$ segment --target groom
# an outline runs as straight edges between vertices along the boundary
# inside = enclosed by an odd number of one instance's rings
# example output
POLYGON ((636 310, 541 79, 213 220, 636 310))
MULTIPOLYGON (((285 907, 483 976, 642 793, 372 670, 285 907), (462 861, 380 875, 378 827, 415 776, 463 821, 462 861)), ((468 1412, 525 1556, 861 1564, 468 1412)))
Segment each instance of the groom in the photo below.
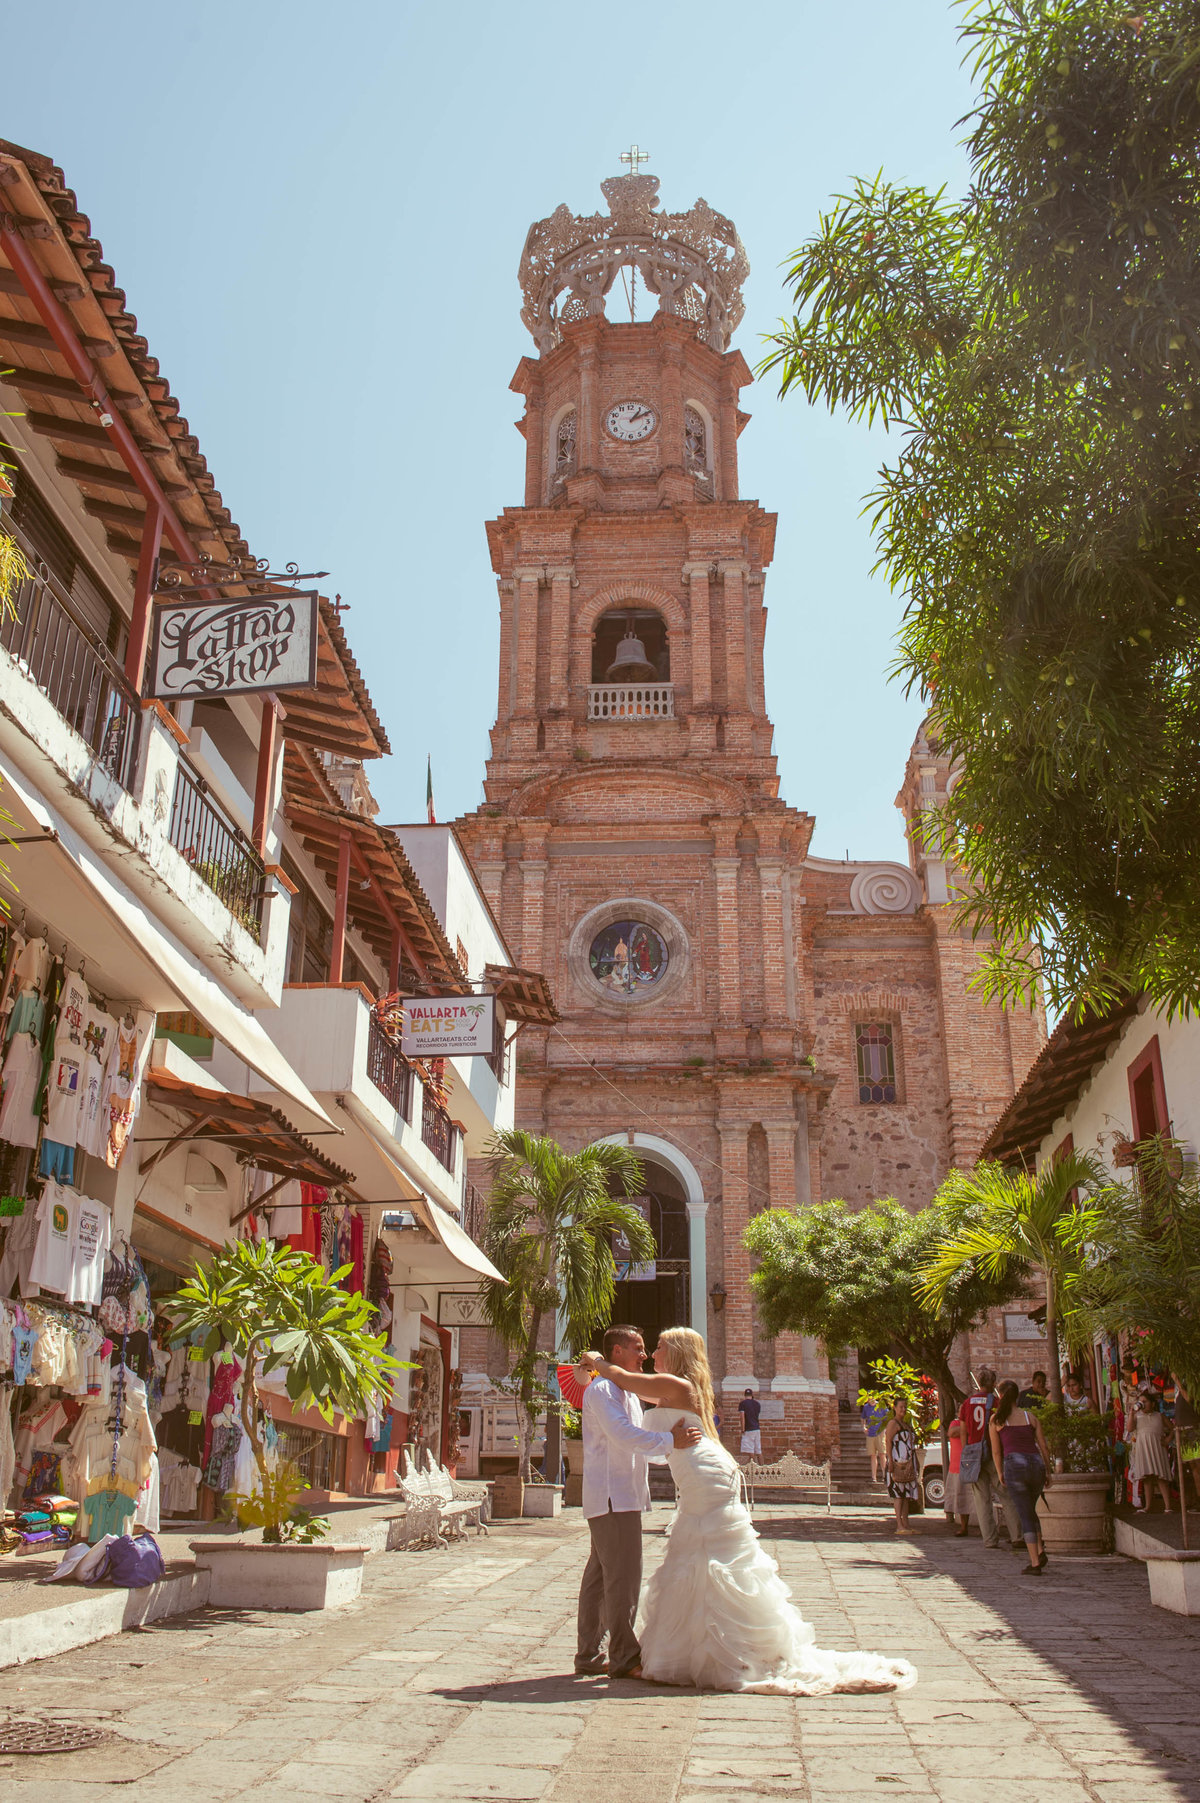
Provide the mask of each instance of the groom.
MULTIPOLYGON (((699 1443, 702 1434, 680 1420, 672 1432, 651 1432, 641 1427, 642 1409, 638 1399, 609 1380, 595 1379, 585 1388, 582 1406, 584 1460, 583 1511, 590 1531, 591 1549, 579 1595, 577 1652, 574 1667, 577 1676, 606 1672, 614 1679, 638 1674, 641 1651, 634 1630, 642 1573, 642 1514, 650 1509, 647 1461, 699 1443), (606 1628, 608 1635, 608 1663, 599 1655, 606 1628)), ((647 1353, 640 1330, 630 1326, 613 1326, 604 1335, 602 1350, 606 1360, 634 1374, 642 1371, 647 1353)))

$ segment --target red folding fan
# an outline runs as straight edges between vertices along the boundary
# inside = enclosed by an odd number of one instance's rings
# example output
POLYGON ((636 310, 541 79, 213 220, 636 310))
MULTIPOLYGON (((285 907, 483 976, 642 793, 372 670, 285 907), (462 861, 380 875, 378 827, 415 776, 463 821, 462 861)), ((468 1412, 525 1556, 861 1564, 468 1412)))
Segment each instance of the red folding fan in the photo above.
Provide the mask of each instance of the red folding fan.
MULTIPOLYGON (((582 1407, 583 1395, 586 1384, 581 1383, 575 1367, 569 1364, 559 1364, 556 1369, 559 1386, 564 1401, 575 1410, 582 1407)), ((587 1381, 591 1381, 590 1376, 587 1381)))

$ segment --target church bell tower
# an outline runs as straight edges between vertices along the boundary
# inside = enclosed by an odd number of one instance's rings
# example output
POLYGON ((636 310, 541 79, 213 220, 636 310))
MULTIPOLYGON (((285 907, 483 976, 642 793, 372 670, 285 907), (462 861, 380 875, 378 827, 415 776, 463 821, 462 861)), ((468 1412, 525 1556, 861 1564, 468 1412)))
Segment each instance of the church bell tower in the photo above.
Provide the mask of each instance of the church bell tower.
POLYGON ((692 1325, 707 1338, 729 1425, 744 1387, 768 1393, 764 1442, 824 1456, 837 1432, 833 1386, 816 1345, 791 1334, 766 1342, 755 1329, 742 1236, 750 1213, 771 1205, 792 1207, 815 1194, 817 1105, 825 1093, 813 1069, 799 948, 795 875, 805 856, 813 822, 781 802, 764 695, 764 573, 773 553, 775 517, 738 492, 738 439, 749 418, 738 402, 752 375, 730 338, 740 320, 747 259, 733 224, 701 199, 686 213, 659 212, 658 180, 635 171, 602 184, 609 211, 578 218, 564 206, 530 229, 521 261, 522 316, 539 354, 522 359, 511 386, 524 397, 525 497, 486 527, 500 599, 500 687, 482 808, 458 824, 506 936, 526 966, 551 972, 561 1025, 520 1038, 518 1106, 521 1123, 572 1148, 619 1137, 642 1157, 658 1259, 620 1283, 616 1314, 653 1335, 668 1325, 692 1325))

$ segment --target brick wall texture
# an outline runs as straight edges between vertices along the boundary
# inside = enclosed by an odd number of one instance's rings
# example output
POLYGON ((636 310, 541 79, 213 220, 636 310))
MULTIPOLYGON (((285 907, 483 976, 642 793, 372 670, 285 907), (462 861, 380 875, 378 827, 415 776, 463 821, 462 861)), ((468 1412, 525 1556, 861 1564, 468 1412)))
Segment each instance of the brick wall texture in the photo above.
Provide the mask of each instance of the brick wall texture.
MULTIPOLYGON (((919 814, 945 794, 951 764, 924 732, 912 749, 897 802, 910 826, 910 869, 811 858, 812 817, 781 800, 763 689, 765 571, 773 551, 775 518, 737 494, 738 393, 751 379, 739 352, 719 354, 700 344, 685 321, 659 316, 645 325, 582 321, 547 358, 523 361, 512 384, 526 399, 527 501, 487 525, 501 613, 501 670, 483 806, 456 824, 516 958, 549 976, 562 1019, 556 1030, 524 1029, 517 1044, 518 1120, 573 1149, 610 1134, 630 1138, 648 1165, 671 1173, 691 1205, 692 1267, 704 1247, 704 1330, 729 1421, 745 1381, 784 1404, 784 1422, 764 1424, 764 1447, 821 1457, 836 1444, 836 1402, 821 1349, 790 1334, 773 1343, 756 1329, 742 1231, 753 1212, 839 1196, 857 1204, 892 1194, 914 1209, 927 1203, 950 1166, 969 1163, 1045 1037, 1041 1014, 1007 1015, 970 989, 980 952, 943 900, 945 873, 924 856, 919 814), (666 629, 674 715, 589 719, 593 637, 601 616, 622 610, 656 611, 666 629), (595 932, 625 918, 647 922, 668 948, 666 975, 629 997, 597 982, 587 954, 595 932), (860 1023, 890 1026, 895 1053, 895 1100, 860 1102, 854 1032, 860 1023), (632 397, 655 412, 655 429, 634 447, 617 442, 604 425, 609 408, 632 397), (682 423, 684 406, 704 409, 709 472, 686 467, 682 423), (576 466, 561 482, 551 468, 556 421, 576 408, 576 466)), ((504 1356, 474 1329, 460 1343, 463 1368, 501 1372, 504 1356)), ((1038 1351, 1022 1345, 1000 1362, 1023 1377, 1038 1351)), ((961 1350, 968 1363, 1004 1329, 998 1322, 961 1350)))

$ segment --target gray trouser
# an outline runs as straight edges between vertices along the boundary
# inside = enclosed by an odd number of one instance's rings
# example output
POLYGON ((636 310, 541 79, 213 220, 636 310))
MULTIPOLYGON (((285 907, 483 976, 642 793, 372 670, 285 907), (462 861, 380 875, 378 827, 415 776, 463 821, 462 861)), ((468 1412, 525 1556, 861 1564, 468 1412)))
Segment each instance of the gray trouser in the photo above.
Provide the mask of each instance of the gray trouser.
POLYGON ((1014 1543, 1021 1543, 1021 1529, 1016 1505, 1002 1484, 994 1466, 990 1462, 983 1465, 979 1480, 969 1486, 973 1494, 976 1518, 984 1544, 990 1547, 999 1544, 999 1536, 995 1520, 994 1501, 1000 1500, 1010 1537, 1014 1543))
POLYGON ((641 1653, 634 1629, 642 1576, 642 1521, 640 1511, 613 1512, 610 1508, 608 1513, 588 1519, 592 1547, 581 1584, 578 1609, 577 1660, 590 1662, 599 1656, 603 1635, 608 1630, 608 1662, 616 1672, 638 1663, 641 1653))

